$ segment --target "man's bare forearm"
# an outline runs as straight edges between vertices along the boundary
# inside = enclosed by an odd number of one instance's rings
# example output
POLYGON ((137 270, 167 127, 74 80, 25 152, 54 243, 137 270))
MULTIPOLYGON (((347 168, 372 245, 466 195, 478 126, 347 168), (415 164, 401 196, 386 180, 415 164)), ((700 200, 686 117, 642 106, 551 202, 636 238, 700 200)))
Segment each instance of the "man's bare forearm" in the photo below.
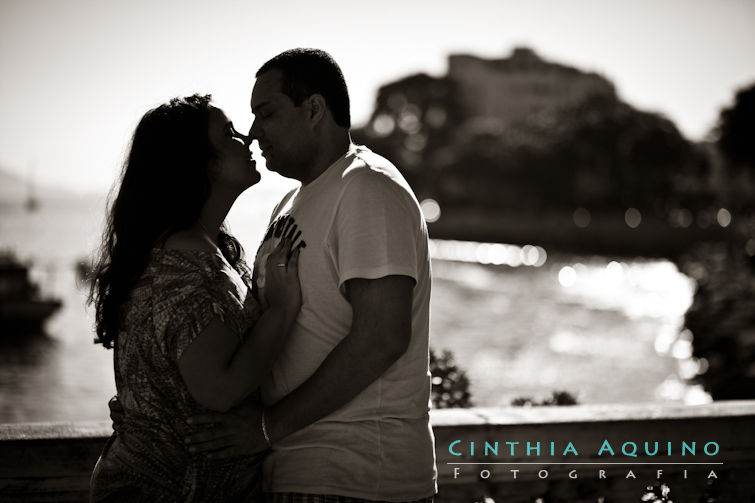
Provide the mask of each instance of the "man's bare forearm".
POLYGON ((271 407, 266 413, 269 423, 271 440, 274 442, 332 413, 348 403, 383 374, 401 355, 394 351, 387 351, 383 348, 373 348, 365 351, 363 345, 357 342, 350 334, 329 354, 315 373, 298 388, 271 407))
POLYGON ((347 284, 347 295, 352 305, 354 315, 350 332, 328 355, 312 376, 292 392, 268 409, 265 416, 269 423, 271 440, 278 440, 328 415, 347 404, 388 370, 405 352, 411 338, 411 308, 413 279, 402 276, 393 276, 374 280, 354 280, 347 284))

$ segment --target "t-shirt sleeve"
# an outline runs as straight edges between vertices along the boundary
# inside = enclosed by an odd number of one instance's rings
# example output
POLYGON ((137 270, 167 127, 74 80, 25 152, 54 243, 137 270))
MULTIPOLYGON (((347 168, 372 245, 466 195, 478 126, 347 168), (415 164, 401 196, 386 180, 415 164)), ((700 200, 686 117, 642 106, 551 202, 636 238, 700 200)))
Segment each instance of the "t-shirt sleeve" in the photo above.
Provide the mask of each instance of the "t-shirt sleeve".
POLYGON ((206 329, 213 319, 218 318, 221 322, 225 322, 226 314, 226 308, 217 294, 211 291, 208 287, 201 285, 185 293, 185 297, 175 304, 166 328, 168 355, 178 361, 183 353, 196 338, 200 334, 206 329))
POLYGON ((406 190, 385 174, 366 170, 348 181, 341 196, 328 237, 328 244, 338 276, 339 288, 343 291, 344 283, 350 279, 358 278, 375 279, 390 275, 406 275, 417 281, 418 262, 417 245, 421 230, 422 222, 419 210, 414 200, 406 190))

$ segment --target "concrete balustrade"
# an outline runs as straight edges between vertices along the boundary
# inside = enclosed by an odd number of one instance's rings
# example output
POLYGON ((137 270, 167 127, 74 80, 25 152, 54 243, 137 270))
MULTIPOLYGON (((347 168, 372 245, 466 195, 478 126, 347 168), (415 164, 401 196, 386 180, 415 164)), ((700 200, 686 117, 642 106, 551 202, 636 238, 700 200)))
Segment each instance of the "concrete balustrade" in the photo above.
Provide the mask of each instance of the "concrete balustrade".
MULTIPOLYGON (((489 500, 509 503, 542 501, 547 502, 639 502, 645 486, 663 482, 671 488, 672 499, 677 503, 698 502, 704 494, 718 502, 748 502, 755 497, 755 401, 730 401, 698 406, 649 404, 631 405, 593 405, 562 407, 446 409, 431 411, 436 440, 440 502, 468 502, 489 500), (630 454, 634 444, 637 448, 636 457, 630 454)), ((95 423, 74 423, 0 424, 0 502, 79 502, 87 500, 89 474, 111 430, 109 422, 95 423)))
POLYGON ((444 501, 464 502, 481 501, 487 497, 498 503, 542 502, 639 502, 646 486, 658 484, 659 480, 669 486, 674 503, 697 503, 703 495, 720 496, 714 502, 748 502, 755 497, 755 401, 731 401, 698 406, 665 405, 659 404, 484 409, 478 408, 437 411, 433 416, 441 495, 444 501), (652 454, 657 441, 658 451, 652 456, 645 453, 646 441, 652 454), (636 457, 622 452, 624 445, 630 454, 637 445, 636 457), (498 441, 498 455, 493 449, 498 441), (540 455, 534 450, 539 443, 540 455))

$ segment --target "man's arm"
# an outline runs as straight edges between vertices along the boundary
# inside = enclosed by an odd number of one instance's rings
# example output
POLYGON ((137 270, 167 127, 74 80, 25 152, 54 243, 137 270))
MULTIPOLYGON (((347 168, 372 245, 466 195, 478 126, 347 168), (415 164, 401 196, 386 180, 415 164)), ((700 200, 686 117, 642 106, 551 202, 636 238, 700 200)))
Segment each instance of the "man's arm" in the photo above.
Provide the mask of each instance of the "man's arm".
POLYGON ((268 433, 273 443, 333 412, 345 405, 376 380, 397 360, 406 352, 411 338, 412 306, 414 279, 407 276, 393 276, 376 279, 355 278, 345 282, 345 293, 353 312, 351 331, 328 355, 311 377, 265 412, 265 417, 268 433))
MULTIPOLYGON (((411 336, 412 305, 414 280, 407 276, 396 275, 375 279, 352 279, 345 282, 346 294, 353 311, 351 331, 329 354, 311 377, 265 412, 265 419, 268 435, 273 443, 331 413, 346 404, 384 373, 407 349, 411 336)), ((241 407, 230 414, 206 413, 195 416, 188 421, 193 424, 213 424, 212 428, 193 434, 185 440, 192 451, 212 451, 209 456, 215 458, 252 454, 267 449, 261 426, 261 410, 241 407)))

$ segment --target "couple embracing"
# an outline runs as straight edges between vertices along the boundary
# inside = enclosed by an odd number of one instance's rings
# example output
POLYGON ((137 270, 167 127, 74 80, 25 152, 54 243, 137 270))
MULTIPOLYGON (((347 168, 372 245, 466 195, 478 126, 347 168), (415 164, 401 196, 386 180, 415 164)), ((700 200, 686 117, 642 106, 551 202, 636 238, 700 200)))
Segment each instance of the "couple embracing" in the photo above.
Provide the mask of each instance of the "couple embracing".
POLYGON ((327 52, 296 48, 273 57, 259 69, 250 100, 254 121, 248 134, 241 134, 207 96, 179 97, 146 113, 135 130, 117 196, 111 207, 92 291, 98 337, 105 347, 113 348, 117 399, 111 406, 115 430, 92 474, 91 501, 255 501, 290 502, 431 501, 437 490, 433 435, 429 422, 430 377, 428 369, 430 274, 427 229, 414 194, 392 163, 351 140, 349 96, 341 70, 327 52), (302 182, 274 208, 268 229, 249 269, 239 243, 223 223, 237 196, 260 180, 248 147, 257 140, 268 169, 302 182))

